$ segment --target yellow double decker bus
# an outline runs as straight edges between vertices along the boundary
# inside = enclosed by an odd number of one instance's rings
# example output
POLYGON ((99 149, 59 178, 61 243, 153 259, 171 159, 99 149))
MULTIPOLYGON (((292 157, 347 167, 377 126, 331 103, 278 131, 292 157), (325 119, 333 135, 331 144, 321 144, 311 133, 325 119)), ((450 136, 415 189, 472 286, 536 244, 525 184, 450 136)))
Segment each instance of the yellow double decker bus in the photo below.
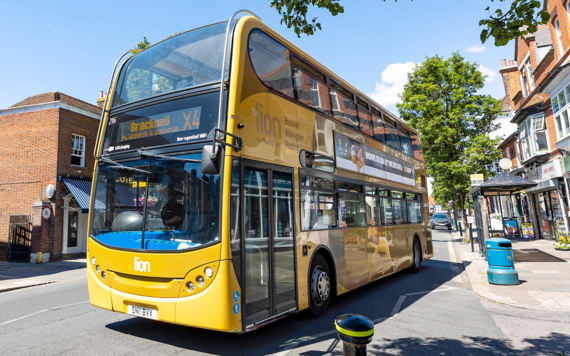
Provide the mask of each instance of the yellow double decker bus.
POLYGON ((96 162, 90 209, 88 252, 88 285, 91 304, 105 309, 167 322, 234 333, 246 332, 307 308, 316 316, 324 314, 332 298, 406 268, 418 273, 421 262, 433 256, 424 165, 418 133, 251 14, 247 16, 185 32, 117 62, 110 85, 95 152, 96 162))

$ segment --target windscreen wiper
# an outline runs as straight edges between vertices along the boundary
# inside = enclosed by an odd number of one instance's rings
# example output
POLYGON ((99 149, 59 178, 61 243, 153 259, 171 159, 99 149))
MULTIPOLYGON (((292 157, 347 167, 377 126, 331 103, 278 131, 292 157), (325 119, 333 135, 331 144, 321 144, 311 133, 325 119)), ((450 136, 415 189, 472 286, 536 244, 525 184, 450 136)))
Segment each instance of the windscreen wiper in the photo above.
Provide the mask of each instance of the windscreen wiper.
POLYGON ((109 166, 106 168, 112 168, 130 170, 148 174, 151 174, 151 172, 145 170, 127 166, 125 166, 110 159, 103 156, 101 156, 98 160, 103 161, 110 164, 114 164, 114 166, 109 166))
POLYGON ((178 157, 167 156, 159 154, 152 153, 145 151, 141 150, 137 150, 137 153, 141 155, 141 156, 145 156, 159 158, 167 160, 172 160, 181 161, 189 163, 201 163, 201 160, 194 159, 176 158, 178 157))

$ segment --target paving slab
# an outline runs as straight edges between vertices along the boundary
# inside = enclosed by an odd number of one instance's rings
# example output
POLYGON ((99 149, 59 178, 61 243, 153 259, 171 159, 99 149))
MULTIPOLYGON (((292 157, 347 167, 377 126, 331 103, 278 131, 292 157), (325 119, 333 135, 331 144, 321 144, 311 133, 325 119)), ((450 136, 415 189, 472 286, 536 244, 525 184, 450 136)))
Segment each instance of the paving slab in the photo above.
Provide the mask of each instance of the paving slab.
POLYGON ((456 243, 459 254, 471 283, 474 292, 482 298, 499 303, 520 308, 538 310, 559 311, 570 312, 570 253, 566 251, 560 251, 554 250, 552 241, 548 240, 526 241, 512 241, 512 249, 518 251, 515 255, 515 268, 519 273, 521 284, 504 286, 488 284, 487 274, 488 264, 484 257, 479 254, 478 244, 474 243, 474 251, 471 251, 471 244, 462 242, 459 233, 454 233, 453 238, 456 243), (517 262, 517 257, 526 261, 529 260, 533 262, 517 262))
POLYGON ((32 263, 20 263, 0 261, 0 293, 3 292, 35 286, 54 283, 75 278, 79 276, 83 276, 85 273, 86 262, 85 258, 67 260, 40 264, 32 263))

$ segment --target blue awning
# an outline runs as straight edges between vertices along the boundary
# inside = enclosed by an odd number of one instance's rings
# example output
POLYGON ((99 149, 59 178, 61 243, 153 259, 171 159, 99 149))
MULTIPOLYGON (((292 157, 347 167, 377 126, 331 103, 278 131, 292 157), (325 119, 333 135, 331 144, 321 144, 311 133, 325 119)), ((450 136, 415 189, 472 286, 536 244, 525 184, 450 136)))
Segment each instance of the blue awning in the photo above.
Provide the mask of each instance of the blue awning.
POLYGON ((91 185, 91 181, 79 179, 60 177, 61 180, 80 206, 83 212, 86 213, 89 211, 90 203, 91 185))

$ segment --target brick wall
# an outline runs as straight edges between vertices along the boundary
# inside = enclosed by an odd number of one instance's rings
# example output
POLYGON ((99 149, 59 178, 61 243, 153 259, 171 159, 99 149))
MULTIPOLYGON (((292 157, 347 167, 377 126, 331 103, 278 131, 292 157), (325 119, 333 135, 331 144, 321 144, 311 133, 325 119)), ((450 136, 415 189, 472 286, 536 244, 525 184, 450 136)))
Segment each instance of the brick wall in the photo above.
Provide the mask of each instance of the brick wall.
MULTIPOLYGON (((0 196, 0 256, 0 260, 6 259, 7 255, 6 247, 8 238, 9 220, 10 215, 33 215, 32 205, 39 200, 51 203, 53 215, 48 224, 39 222, 34 225, 34 229, 48 229, 51 236, 48 240, 51 246, 44 246, 46 239, 42 240, 42 246, 36 245, 32 246, 38 251, 51 252, 51 260, 61 259, 63 224, 63 199, 60 194, 67 192, 63 184, 57 180, 59 176, 65 175, 80 176, 87 178, 92 178, 94 162, 93 154, 99 120, 62 108, 54 108, 30 112, 0 115, 0 158, 0 196), (72 134, 82 135, 86 138, 84 167, 71 166, 72 134), (46 199, 45 189, 48 184, 53 184, 56 192, 52 199, 46 199)), ((56 101, 58 99, 92 112, 101 111, 96 106, 82 102, 66 95, 57 93, 48 93, 29 97, 16 106, 30 105, 56 101)))
POLYGON ((32 215, 31 205, 36 201, 47 200, 45 196, 45 187, 49 184, 56 185, 57 177, 57 163, 58 123, 59 109, 50 109, 39 111, 0 116, 0 171, 0 233, 0 259, 5 259, 10 215, 32 215))

